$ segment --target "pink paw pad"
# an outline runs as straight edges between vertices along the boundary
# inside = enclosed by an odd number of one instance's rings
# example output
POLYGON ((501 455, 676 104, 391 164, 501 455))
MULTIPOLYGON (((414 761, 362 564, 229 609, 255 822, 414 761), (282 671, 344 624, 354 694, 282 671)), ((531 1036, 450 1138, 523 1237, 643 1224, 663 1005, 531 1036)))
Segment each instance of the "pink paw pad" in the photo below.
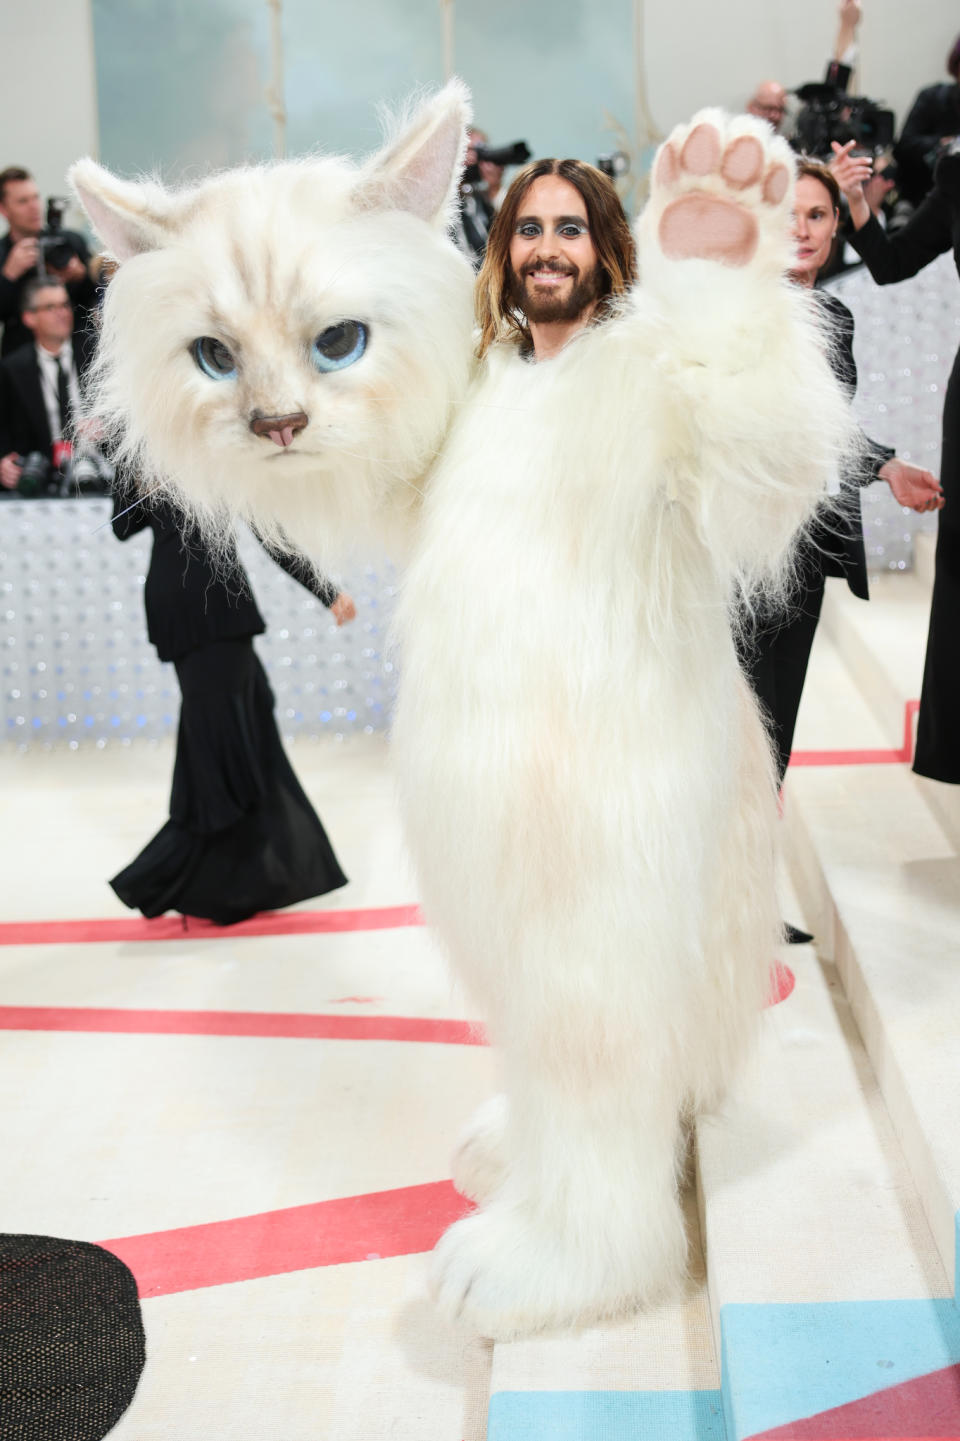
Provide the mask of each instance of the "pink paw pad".
POLYGON ((682 180, 718 178, 731 193, 727 196, 693 188, 667 205, 659 223, 659 239, 664 254, 671 259, 706 259, 741 268, 752 260, 759 242, 759 227, 754 212, 739 200, 737 193, 760 186, 761 203, 771 207, 781 204, 789 186, 789 170, 782 162, 775 162, 767 168, 764 147, 758 137, 741 134, 724 147, 720 132, 711 124, 706 121, 695 126, 679 149, 670 141, 664 146, 657 161, 655 183, 669 189, 682 180))
POLYGON ((732 142, 725 152, 719 172, 731 187, 737 189, 744 189, 757 182, 762 174, 763 166, 763 150, 759 141, 751 136, 743 136, 732 142))
POLYGON ((696 126, 689 134, 681 149, 680 160, 682 168, 692 175, 705 176, 716 171, 720 166, 722 151, 721 137, 714 126, 704 123, 696 126))
POLYGON ((765 178, 763 190, 763 200, 770 205, 780 205, 788 190, 790 177, 786 166, 782 164, 773 165, 765 178))
POLYGON ((663 145, 657 159, 654 178, 656 183, 661 186, 673 186, 680 177, 680 164, 676 151, 671 143, 667 142, 663 145))
POLYGON ((752 214, 728 200, 694 192, 669 205, 660 220, 659 235, 662 250, 669 259, 707 259, 737 266, 747 265, 756 251, 758 240, 758 227, 752 214))

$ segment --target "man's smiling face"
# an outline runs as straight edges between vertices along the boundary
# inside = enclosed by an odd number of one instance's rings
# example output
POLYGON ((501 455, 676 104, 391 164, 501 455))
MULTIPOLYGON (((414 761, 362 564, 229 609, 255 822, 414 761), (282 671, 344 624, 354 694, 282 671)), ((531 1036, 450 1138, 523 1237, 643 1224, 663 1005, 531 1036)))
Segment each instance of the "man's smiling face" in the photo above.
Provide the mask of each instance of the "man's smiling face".
POLYGON ((595 247, 590 233, 585 202, 576 187, 558 175, 544 175, 532 182, 523 199, 510 242, 511 298, 532 324, 574 321, 593 307, 600 295, 602 277, 595 247))

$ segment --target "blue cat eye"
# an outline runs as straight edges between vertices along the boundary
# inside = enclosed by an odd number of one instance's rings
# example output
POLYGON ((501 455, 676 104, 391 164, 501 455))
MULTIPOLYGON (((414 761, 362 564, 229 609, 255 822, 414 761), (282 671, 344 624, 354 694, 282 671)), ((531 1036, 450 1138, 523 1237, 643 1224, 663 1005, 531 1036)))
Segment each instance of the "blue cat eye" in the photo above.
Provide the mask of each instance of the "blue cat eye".
POLYGON ((354 320, 345 320, 325 329, 313 342, 311 348, 311 359, 316 368, 323 373, 327 373, 347 368, 357 362, 365 352, 368 336, 367 327, 361 322, 354 320))
POLYGON ((199 369, 212 380, 220 381, 234 378, 237 373, 237 363, 231 351, 220 341, 207 335, 194 341, 191 348, 194 359, 199 369))

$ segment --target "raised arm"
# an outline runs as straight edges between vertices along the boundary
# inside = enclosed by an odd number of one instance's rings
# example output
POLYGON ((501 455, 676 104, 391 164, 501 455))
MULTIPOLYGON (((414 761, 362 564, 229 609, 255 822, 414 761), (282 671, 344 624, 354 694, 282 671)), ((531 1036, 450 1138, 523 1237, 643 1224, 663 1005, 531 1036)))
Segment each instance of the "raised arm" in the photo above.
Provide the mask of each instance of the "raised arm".
POLYGON ((826 493, 848 451, 857 448, 847 395, 830 370, 820 309, 810 295, 789 282, 793 158, 787 146, 751 117, 730 118, 706 111, 670 137, 655 161, 651 199, 639 223, 641 282, 634 328, 651 327, 658 410, 672 451, 666 462, 676 499, 688 506, 719 567, 746 584, 776 584, 796 533, 826 493))
POLYGON ((333 615, 338 627, 354 619, 356 614, 355 604, 351 596, 321 574, 305 555, 296 550, 281 548, 257 536, 264 548, 277 565, 318 599, 333 615))
POLYGON ((871 212, 863 188, 872 171, 871 157, 852 153, 855 141, 842 146, 833 142, 834 157, 830 167, 849 205, 852 228, 848 238, 866 263, 875 281, 880 285, 898 282, 912 277, 952 246, 950 202, 939 186, 935 186, 904 228, 889 236, 871 212))

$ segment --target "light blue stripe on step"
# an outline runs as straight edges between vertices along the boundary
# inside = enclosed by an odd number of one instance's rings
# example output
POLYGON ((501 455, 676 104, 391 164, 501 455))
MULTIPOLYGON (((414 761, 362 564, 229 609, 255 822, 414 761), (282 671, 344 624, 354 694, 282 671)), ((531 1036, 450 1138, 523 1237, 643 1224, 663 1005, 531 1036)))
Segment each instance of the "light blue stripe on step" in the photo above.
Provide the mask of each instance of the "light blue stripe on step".
POLYGON ((495 1392, 490 1401, 487 1441, 725 1441, 720 1391, 661 1391, 657 1392, 577 1391, 495 1392))
POLYGON ((741 1441, 774 1428, 865 1398, 890 1387, 960 1363, 960 1314, 951 1299, 774 1304, 729 1304, 721 1309, 724 1393, 728 1405, 729 1441, 741 1441))

